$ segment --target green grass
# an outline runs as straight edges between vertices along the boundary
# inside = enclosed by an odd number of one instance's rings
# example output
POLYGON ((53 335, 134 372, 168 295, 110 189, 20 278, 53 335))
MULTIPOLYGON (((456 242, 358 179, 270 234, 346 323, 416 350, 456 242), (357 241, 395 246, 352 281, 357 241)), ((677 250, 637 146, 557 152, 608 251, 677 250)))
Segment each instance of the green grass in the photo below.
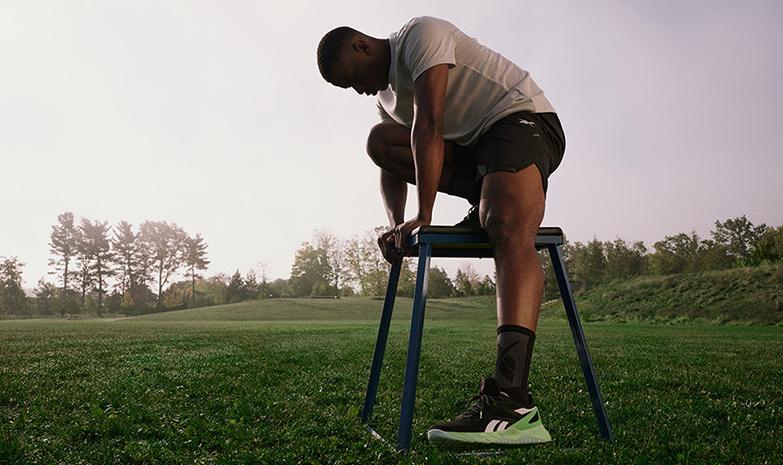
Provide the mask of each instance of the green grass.
MULTIPOLYGON (((543 320, 539 328, 530 382, 554 442, 482 457, 465 457, 434 450, 426 441, 426 427, 457 414, 454 403, 474 395, 479 380, 491 372, 494 355, 494 319, 486 299, 428 302, 411 456, 402 458, 364 431, 359 421, 382 301, 369 299, 314 300, 300 299, 249 303, 116 320, 37 320, 0 322, 0 463, 178 464, 307 463, 781 463, 783 459, 783 367, 783 328, 703 325, 585 324, 585 331, 617 441, 613 446, 600 439, 567 323, 543 320)), ((374 415, 375 428, 391 441, 396 433, 411 301, 399 298, 374 415)))
MULTIPOLYGON (((145 315, 136 319, 140 321, 333 321, 360 320, 377 323, 383 308, 383 299, 364 297, 351 297, 340 299, 315 299, 305 298, 283 299, 273 299, 262 301, 252 301, 235 304, 145 315)), ((428 299, 426 309, 427 319, 439 320, 444 319, 479 319, 484 320, 494 318, 494 297, 480 297, 445 299, 428 299)), ((397 297, 395 301, 394 318, 401 320, 410 318, 413 298, 397 297)))

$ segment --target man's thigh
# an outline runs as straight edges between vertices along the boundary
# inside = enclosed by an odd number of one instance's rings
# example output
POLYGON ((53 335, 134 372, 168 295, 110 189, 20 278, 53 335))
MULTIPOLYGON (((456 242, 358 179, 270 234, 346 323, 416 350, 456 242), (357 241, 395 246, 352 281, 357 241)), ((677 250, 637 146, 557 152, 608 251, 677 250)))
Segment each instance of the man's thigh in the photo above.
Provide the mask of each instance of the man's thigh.
MULTIPOLYGON (((411 129, 395 122, 391 120, 387 120, 377 124, 372 127, 368 136, 367 147, 369 153, 372 157, 372 152, 383 153, 388 153, 390 150, 397 151, 403 150, 412 165, 413 163, 411 144, 411 129)), ((448 140, 444 140, 444 164, 451 166, 452 164, 454 142, 448 140)))
MULTIPOLYGON (((411 184, 415 184, 415 164, 411 144, 411 129, 391 121, 384 121, 373 126, 368 137, 367 146, 367 153, 375 164, 395 177, 411 184)), ((449 193, 449 186, 452 177, 453 141, 444 140, 444 161, 438 191, 449 193)))
POLYGON ((531 165, 515 173, 503 171, 489 173, 484 177, 481 191, 480 214, 481 224, 493 236, 519 237, 528 241, 531 237, 533 241, 543 219, 545 208, 545 197, 541 173, 536 165, 531 165))

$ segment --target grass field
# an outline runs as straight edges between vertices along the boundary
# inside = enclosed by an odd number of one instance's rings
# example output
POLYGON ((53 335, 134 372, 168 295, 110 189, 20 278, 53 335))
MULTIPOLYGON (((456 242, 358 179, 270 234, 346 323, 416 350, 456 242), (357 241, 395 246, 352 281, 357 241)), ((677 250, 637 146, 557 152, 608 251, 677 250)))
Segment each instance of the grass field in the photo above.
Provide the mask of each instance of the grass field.
MULTIPOLYGON (((554 442, 493 455, 463 456, 436 451, 426 441, 426 427, 457 414, 454 403, 474 395, 480 379, 491 373, 495 345, 493 312, 485 299, 428 302, 411 456, 401 458, 363 429, 359 420, 382 301, 355 298, 336 300, 276 300, 111 320, 37 320, 0 322, 0 463, 135 464, 368 463, 783 463, 783 328, 695 325, 585 324, 585 331, 617 441, 613 446, 600 439, 567 323, 543 320, 539 328, 530 382, 554 442)), ((396 431, 411 300, 399 299, 374 416, 377 431, 392 441, 396 431)))

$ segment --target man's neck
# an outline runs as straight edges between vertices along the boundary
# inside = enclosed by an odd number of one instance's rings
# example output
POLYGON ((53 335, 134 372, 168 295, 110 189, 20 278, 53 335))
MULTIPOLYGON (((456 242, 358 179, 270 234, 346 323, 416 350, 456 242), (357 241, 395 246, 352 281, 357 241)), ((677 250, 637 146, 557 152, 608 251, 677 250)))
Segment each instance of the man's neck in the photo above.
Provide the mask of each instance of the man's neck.
POLYGON ((388 76, 390 71, 391 59, 391 54, 390 43, 389 39, 378 39, 378 47, 380 52, 379 56, 382 57, 382 64, 385 71, 385 75, 388 76))

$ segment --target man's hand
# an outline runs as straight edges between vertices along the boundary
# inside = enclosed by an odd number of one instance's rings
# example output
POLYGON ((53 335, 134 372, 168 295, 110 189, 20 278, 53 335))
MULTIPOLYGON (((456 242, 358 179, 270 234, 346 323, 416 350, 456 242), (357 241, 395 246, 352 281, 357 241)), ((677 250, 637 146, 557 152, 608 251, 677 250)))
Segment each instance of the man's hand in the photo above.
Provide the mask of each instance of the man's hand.
POLYGON ((416 218, 403 223, 384 233, 378 240, 384 258, 392 264, 396 264, 401 263, 404 257, 412 255, 409 245, 409 239, 412 232, 419 227, 424 225, 428 225, 431 222, 416 218))
POLYGON ((427 225, 431 222, 416 218, 397 226, 393 230, 393 240, 395 247, 403 251, 404 255, 410 255, 411 251, 408 245, 410 236, 414 230, 423 225, 427 225))
POLYGON ((394 246, 394 228, 382 234, 378 239, 378 244, 381 250, 383 256, 387 261, 393 265, 400 264, 405 256, 402 250, 394 246))

